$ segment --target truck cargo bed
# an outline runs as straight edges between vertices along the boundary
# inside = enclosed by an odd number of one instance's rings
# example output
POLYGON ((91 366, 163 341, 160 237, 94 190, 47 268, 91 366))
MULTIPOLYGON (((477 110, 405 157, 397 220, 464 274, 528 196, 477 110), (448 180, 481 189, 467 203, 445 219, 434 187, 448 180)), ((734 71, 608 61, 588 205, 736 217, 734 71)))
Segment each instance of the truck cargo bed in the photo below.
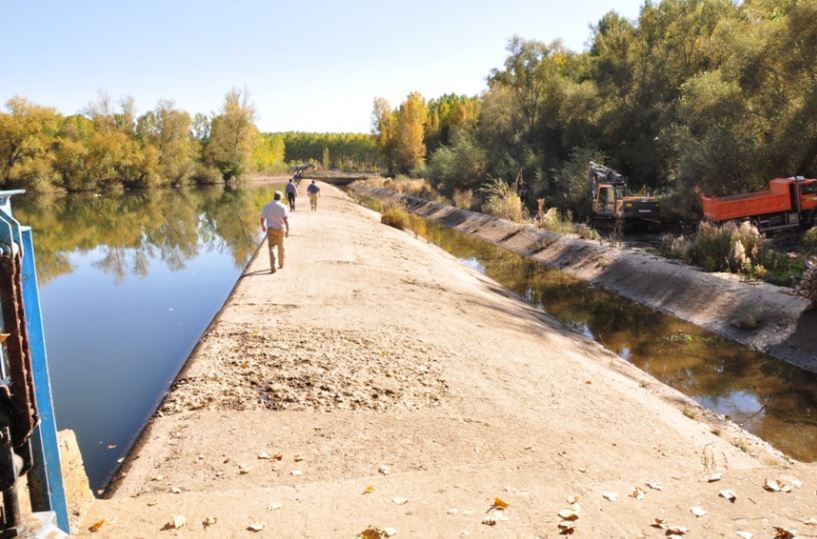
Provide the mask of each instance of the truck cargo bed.
POLYGON ((791 197, 787 191, 775 193, 768 190, 760 192, 722 197, 710 197, 702 196, 703 212, 706 218, 718 222, 741 218, 789 211, 791 207, 791 197))

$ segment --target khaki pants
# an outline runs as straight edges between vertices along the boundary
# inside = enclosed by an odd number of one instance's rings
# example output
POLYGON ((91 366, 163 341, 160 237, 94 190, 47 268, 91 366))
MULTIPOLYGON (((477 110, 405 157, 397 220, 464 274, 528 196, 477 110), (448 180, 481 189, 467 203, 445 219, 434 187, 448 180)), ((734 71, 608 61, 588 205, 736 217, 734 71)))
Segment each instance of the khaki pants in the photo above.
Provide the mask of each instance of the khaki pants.
POLYGON ((318 195, 316 194, 309 194, 310 203, 312 211, 317 209, 318 198, 318 195))
POLYGON ((276 269, 276 260, 273 248, 277 246, 279 266, 283 267, 285 258, 284 239, 284 229, 279 229, 267 228, 267 236, 271 271, 274 272, 276 269))

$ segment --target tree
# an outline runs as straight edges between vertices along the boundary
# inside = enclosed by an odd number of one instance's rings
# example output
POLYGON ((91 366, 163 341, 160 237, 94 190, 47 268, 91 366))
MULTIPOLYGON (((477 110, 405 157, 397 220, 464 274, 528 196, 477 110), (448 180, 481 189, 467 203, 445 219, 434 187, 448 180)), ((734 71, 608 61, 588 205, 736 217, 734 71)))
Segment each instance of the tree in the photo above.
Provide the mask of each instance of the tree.
POLYGON ((385 158, 389 173, 393 173, 397 160, 397 116, 386 99, 381 97, 374 99, 372 117, 372 132, 376 138, 376 145, 385 158))
POLYGON ((266 172, 271 171, 283 164, 285 157, 286 146, 284 138, 281 134, 271 133, 262 133, 259 137, 258 141, 253 151, 253 160, 254 166, 257 171, 266 172))
POLYGON ((240 177, 251 169, 252 163, 252 153, 258 137, 258 131, 254 123, 256 115, 255 108, 250 100, 248 92, 234 89, 226 94, 223 107, 212 120, 210 137, 204 150, 205 160, 218 168, 222 174, 224 180, 228 181, 240 177))
POLYGON ((428 115, 427 107, 423 98, 418 92, 411 92, 405 102, 400 106, 397 116, 397 165, 400 170, 406 172, 423 163, 426 155, 426 147, 424 143, 425 127, 428 115))
POLYGON ((153 178, 147 184, 158 183, 181 184, 189 180, 194 173, 196 148, 195 143, 191 136, 191 119, 188 113, 174 108, 173 102, 164 100, 159 102, 154 110, 148 112, 139 118, 136 129, 137 135, 141 141, 145 158, 144 163, 149 166, 155 162, 155 170, 145 170, 145 179, 153 178))
POLYGON ((12 182, 20 182, 30 186, 42 186, 48 183, 53 175, 51 164, 53 140, 59 126, 60 117, 55 109, 36 105, 21 97, 14 97, 6 103, 8 113, 0 113, 0 183, 6 185, 12 182))

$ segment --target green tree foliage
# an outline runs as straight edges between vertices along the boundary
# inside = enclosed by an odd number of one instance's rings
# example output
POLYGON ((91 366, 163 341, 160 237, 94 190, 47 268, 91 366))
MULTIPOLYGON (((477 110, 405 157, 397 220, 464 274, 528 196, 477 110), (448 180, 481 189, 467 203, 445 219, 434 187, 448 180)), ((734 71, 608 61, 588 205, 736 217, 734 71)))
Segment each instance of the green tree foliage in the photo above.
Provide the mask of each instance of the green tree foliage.
POLYGON ((388 101, 385 98, 379 97, 374 99, 372 117, 372 132, 376 139, 376 146, 385 159, 389 173, 393 173, 397 162, 397 115, 392 109, 388 101))
POLYGON ((437 99, 433 99, 428 102, 428 118, 425 130, 425 144, 430 153, 441 145, 450 145, 458 135, 471 133, 474 129, 479 118, 480 99, 476 97, 461 96, 453 94, 446 94, 437 99))
POLYGON ((260 172, 276 172, 282 169, 285 158, 285 144, 284 135, 277 133, 261 133, 257 144, 254 149, 252 157, 255 169, 260 172))
MULTIPOLYGON (((546 43, 511 38, 504 65, 489 74, 486 91, 477 99, 446 95, 428 102, 423 141, 430 152, 428 175, 447 190, 473 187, 473 174, 452 172, 456 167, 469 168, 471 160, 455 165, 455 155, 463 156, 478 148, 484 156, 483 184, 489 176, 510 181, 520 176, 528 186, 528 205, 538 198, 581 212, 583 161, 589 156, 607 156, 606 162, 629 177, 632 187, 677 195, 687 213, 696 210, 699 192, 721 195, 761 188, 771 177, 796 174, 817 177, 817 55, 816 2, 800 1, 665 0, 645 3, 637 20, 630 21, 613 12, 603 15, 593 28, 587 50, 574 53, 558 42, 546 43), (460 130, 469 134, 465 139, 455 136, 460 130)), ((384 100, 375 100, 373 130, 385 159, 405 170, 407 157, 415 161, 422 151, 401 128, 401 111, 409 111, 408 100, 395 111, 384 100)))
POLYGON ((468 132, 457 134, 452 145, 448 146, 441 146, 431 157, 428 168, 428 177, 436 185, 439 190, 448 195, 452 195, 454 190, 477 189, 486 179, 486 156, 485 152, 468 132))
POLYGON ((5 104, 9 113, 0 112, 0 182, 5 185, 14 182, 28 185, 50 181, 53 174, 50 167, 51 155, 51 145, 60 123, 60 116, 54 109, 36 105, 21 97, 14 97, 5 104))
POLYGON ((367 172, 376 171, 382 166, 383 160, 378 150, 375 137, 369 134, 353 133, 322 133, 300 132, 286 132, 274 134, 283 137, 285 152, 285 161, 291 164, 308 163, 319 164, 326 169, 333 169, 352 172, 367 172))
MULTIPOLYGON (((152 109, 138 117, 134 100, 128 96, 115 104, 103 93, 80 114, 63 116, 54 109, 34 104, 21 97, 14 97, 6 103, 7 111, 0 111, 0 187, 19 186, 41 191, 57 188, 73 191, 119 189, 126 187, 178 186, 194 180, 200 183, 217 183, 237 178, 251 171, 269 172, 280 170, 284 159, 284 139, 282 135, 259 136, 254 121, 255 112, 246 92, 234 90, 227 94, 222 108, 213 116, 197 114, 192 118, 187 112, 177 109, 171 101, 161 101, 152 109)), ((380 157, 374 151, 370 158, 375 161, 380 157)))
POLYGON ((252 169, 252 156, 258 135, 258 131, 254 123, 256 115, 255 109, 246 90, 242 91, 234 89, 227 93, 223 106, 217 115, 212 119, 209 136, 204 151, 204 161, 218 168, 226 181, 240 177, 252 169))
POLYGON ((197 148, 195 140, 190 136, 191 124, 190 114, 176 109, 171 101, 160 101, 154 110, 146 113, 138 119, 136 129, 137 138, 141 142, 143 171, 140 179, 144 184, 153 185, 164 183, 175 185, 186 183, 191 179, 194 173, 197 148))
MULTIPOLYGON (((429 108, 422 95, 412 91, 398 108, 393 110, 387 100, 378 97, 374 100, 372 116, 372 129, 377 145, 385 159, 390 173, 399 172, 405 173, 424 169, 427 147, 425 143, 429 118, 429 108)), ((440 116, 438 110, 434 126, 436 139, 440 139, 440 116)), ((456 115, 453 113, 447 112, 446 122, 456 115)), ((446 134, 450 131, 450 124, 446 123, 446 134)), ((464 118, 461 123, 466 124, 464 118)))

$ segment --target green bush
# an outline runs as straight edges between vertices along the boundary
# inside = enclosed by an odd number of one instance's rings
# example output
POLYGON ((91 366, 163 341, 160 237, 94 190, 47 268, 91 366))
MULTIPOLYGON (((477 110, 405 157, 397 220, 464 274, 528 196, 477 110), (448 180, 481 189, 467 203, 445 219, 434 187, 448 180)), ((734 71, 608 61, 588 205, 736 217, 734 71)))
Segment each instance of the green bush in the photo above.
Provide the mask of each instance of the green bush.
POLYGON ((458 189, 471 189, 476 187, 484 180, 486 172, 486 152, 468 135, 458 135, 451 146, 441 146, 431 156, 427 170, 428 177, 440 190, 449 195, 458 189))
POLYGON ((747 222, 739 224, 730 222, 720 226, 703 221, 696 232, 688 238, 666 235, 662 239, 659 251, 663 256, 681 259, 687 263, 699 266, 708 271, 724 271, 742 274, 747 277, 761 279, 778 285, 791 286, 796 283, 805 268, 804 263, 801 258, 791 256, 771 249, 755 226, 747 222))
POLYGON ((554 183, 557 187, 558 194, 553 200, 561 208, 571 208, 580 218, 591 215, 592 204, 589 179, 588 180, 590 160, 602 164, 605 160, 605 155, 598 151, 593 149, 578 147, 572 150, 570 157, 560 168, 554 171, 554 183))

